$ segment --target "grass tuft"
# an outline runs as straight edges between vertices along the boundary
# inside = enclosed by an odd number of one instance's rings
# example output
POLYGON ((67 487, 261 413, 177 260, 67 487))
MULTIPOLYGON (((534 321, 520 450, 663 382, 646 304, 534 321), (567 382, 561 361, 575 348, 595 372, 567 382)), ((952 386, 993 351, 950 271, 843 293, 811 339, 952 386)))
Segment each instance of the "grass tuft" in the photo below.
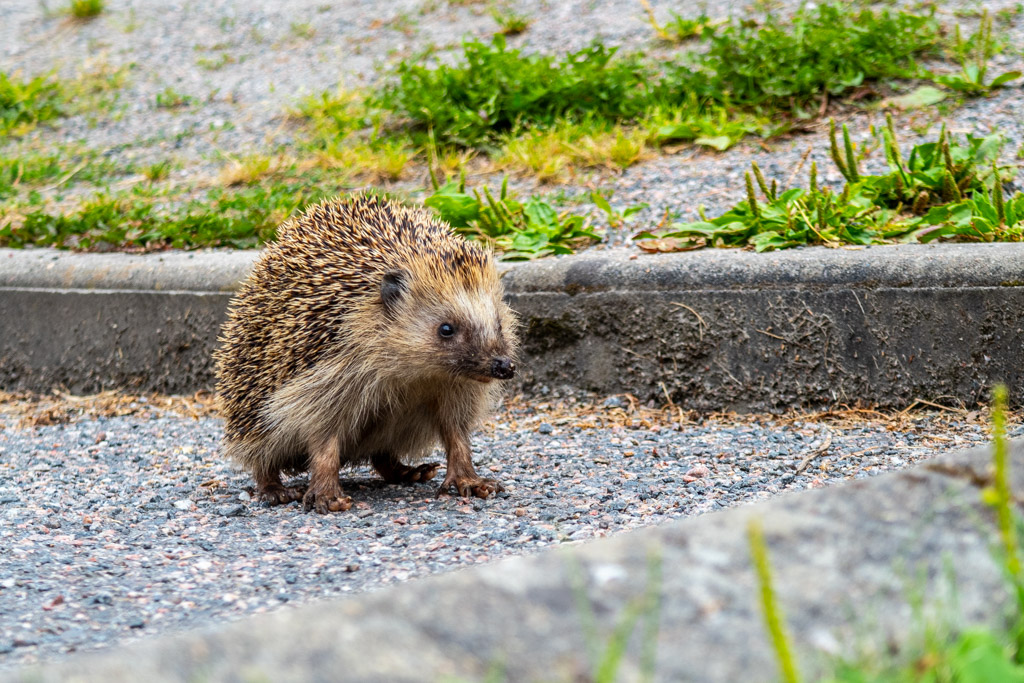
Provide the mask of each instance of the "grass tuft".
POLYGON ((520 13, 504 8, 492 7, 491 14, 499 28, 498 33, 502 35, 510 36, 519 35, 527 30, 533 21, 528 15, 520 13))
POLYGON ((196 103, 198 99, 193 96, 181 93, 169 86, 155 96, 155 104, 158 109, 173 109, 186 108, 196 103))
POLYGON ((67 10, 69 15, 78 20, 90 20, 100 15, 104 10, 106 5, 105 0, 70 0, 67 10))
POLYGON ((648 22, 661 42, 672 44, 678 44, 693 39, 709 36, 722 21, 712 21, 706 14, 702 13, 695 19, 687 19, 674 12, 671 12, 672 19, 663 24, 659 23, 648 0, 639 0, 648 18, 648 22))
POLYGON ((64 92, 60 84, 48 75, 37 76, 28 80, 21 80, 18 73, 10 75, 0 70, 0 139, 9 134, 18 134, 26 132, 36 125, 56 118, 64 114, 65 106, 64 92))

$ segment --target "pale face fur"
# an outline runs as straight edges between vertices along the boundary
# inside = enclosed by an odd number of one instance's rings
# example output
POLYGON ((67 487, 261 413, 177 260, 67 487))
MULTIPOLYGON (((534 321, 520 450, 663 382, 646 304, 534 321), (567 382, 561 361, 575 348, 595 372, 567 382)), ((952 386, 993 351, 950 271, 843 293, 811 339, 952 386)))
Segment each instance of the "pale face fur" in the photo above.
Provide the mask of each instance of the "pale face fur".
POLYGON ((486 384, 496 379, 508 379, 514 372, 515 343, 512 334, 515 323, 508 307, 502 300, 499 293, 486 288, 460 289, 443 298, 434 297, 415 283, 411 283, 406 291, 397 294, 393 304, 385 306, 385 312, 394 322, 390 325, 384 345, 395 352, 399 371, 405 370, 411 375, 436 377, 439 382, 472 380, 486 384))

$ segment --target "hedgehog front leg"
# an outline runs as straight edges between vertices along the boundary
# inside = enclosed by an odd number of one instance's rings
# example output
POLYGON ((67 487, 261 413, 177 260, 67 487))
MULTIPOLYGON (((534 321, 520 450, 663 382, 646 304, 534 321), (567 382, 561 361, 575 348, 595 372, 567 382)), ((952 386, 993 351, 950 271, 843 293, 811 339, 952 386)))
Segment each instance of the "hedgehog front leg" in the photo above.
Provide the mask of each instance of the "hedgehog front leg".
POLYGON ((481 498, 486 498, 505 489, 496 479, 481 478, 474 469, 471 458, 471 449, 468 430, 464 428, 442 425, 441 435, 447 454, 447 472, 438 492, 439 497, 449 493, 453 487, 459 495, 465 497, 475 496, 481 498))
POLYGON ((344 495, 338 479, 340 466, 340 450, 337 438, 332 437, 317 446, 309 449, 310 457, 309 465, 310 477, 309 487, 303 499, 303 506, 306 511, 313 510, 321 514, 348 510, 352 505, 351 498, 344 495))

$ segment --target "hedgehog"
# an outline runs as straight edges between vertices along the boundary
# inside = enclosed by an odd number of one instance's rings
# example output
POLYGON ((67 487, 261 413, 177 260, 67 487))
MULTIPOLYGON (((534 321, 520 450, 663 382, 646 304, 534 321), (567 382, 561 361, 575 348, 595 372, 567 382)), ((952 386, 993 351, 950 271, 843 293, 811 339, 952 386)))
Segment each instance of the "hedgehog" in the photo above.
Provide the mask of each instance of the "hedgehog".
POLYGON ((446 472, 438 493, 485 498, 505 489, 497 480, 478 476, 471 459, 470 433, 498 406, 504 381, 516 373, 517 319, 503 298, 503 289, 490 251, 459 236, 426 209, 407 207, 372 196, 361 195, 315 204, 279 227, 277 239, 266 246, 229 308, 215 355, 218 397, 225 422, 224 453, 253 474, 258 499, 273 505, 301 500, 303 509, 323 513, 347 510, 353 503, 340 486, 339 469, 368 462, 388 484, 423 482, 434 478, 440 463, 423 462, 438 443, 446 450, 446 472), (285 486, 281 476, 309 471, 307 488, 285 486))

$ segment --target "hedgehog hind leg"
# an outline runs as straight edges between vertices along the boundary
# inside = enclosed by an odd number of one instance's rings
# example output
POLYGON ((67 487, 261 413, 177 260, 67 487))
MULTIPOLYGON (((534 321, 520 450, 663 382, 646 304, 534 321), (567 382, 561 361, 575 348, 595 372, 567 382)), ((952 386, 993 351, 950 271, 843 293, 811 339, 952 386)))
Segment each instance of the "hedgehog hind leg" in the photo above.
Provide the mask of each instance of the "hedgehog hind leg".
POLYGON ((349 510, 352 505, 352 499, 343 494, 339 479, 339 472, 341 461, 340 446, 336 438, 329 438, 309 450, 310 455, 309 462, 310 481, 308 489, 303 497, 303 508, 307 511, 314 510, 318 513, 323 514, 349 510))
POLYGON ((301 500, 306 492, 300 487, 287 487, 282 483, 280 470, 262 470, 253 473, 256 481, 257 499, 270 505, 282 505, 301 500))
POLYGON ((434 478, 440 465, 439 463, 428 463, 412 466, 402 463, 392 452, 375 452, 371 457, 371 463, 374 468, 388 484, 410 484, 429 481, 434 478))

